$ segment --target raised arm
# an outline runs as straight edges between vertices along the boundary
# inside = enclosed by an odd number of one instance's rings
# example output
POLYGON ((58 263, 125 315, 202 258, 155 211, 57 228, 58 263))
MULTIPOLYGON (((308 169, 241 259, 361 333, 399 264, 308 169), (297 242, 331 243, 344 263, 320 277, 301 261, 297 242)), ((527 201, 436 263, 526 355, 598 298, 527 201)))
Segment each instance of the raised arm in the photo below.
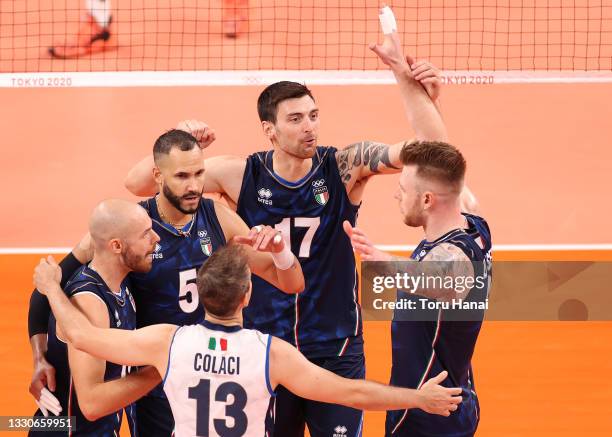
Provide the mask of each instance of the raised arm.
MULTIPOLYGON (((396 78, 408 120, 415 132, 415 140, 446 141, 447 137, 446 128, 434 101, 439 95, 439 80, 437 70, 429 63, 425 61, 414 62, 411 58, 404 57, 397 31, 384 36, 383 45, 371 45, 370 47, 391 70, 396 78)), ((399 156, 402 147, 411 140, 406 140, 392 145, 371 141, 364 141, 350 145, 337 153, 336 157, 341 176, 349 192, 358 181, 376 174, 398 173, 402 168, 399 156)))
POLYGON ((461 402, 461 388, 446 388, 438 385, 446 376, 446 371, 428 381, 418 390, 388 386, 383 384, 365 380, 343 378, 310 362, 296 349, 286 342, 277 338, 273 338, 270 350, 270 378, 273 389, 280 383, 289 390, 299 396, 321 402, 340 404, 358 409, 377 410, 388 410, 414 408, 419 408, 429 413, 447 416, 457 409, 457 405, 461 402))
POLYGON ((251 231, 237 214, 219 202, 215 202, 215 210, 227 241, 237 243, 244 244, 248 258, 249 267, 253 273, 269 282, 282 291, 289 294, 298 293, 304 290, 305 284, 303 273, 299 261, 291 252, 284 239, 280 238, 276 243, 274 237, 280 233, 267 226, 254 227, 251 231))
MULTIPOLYGON (((149 366, 112 381, 103 381, 106 369, 106 361, 74 348, 69 342, 68 351, 70 368, 81 410, 88 420, 93 421, 119 410, 143 396, 156 386, 162 380, 155 368, 149 366)), ((106 305, 93 294, 85 293, 80 293, 71 299, 72 303, 86 316, 93 326, 100 328, 109 328, 110 322, 106 305)))
POLYGON ((49 256, 46 260, 42 259, 34 272, 34 282, 39 291, 47 296, 59 327, 64 337, 74 348, 88 353, 104 360, 123 365, 136 366, 153 365, 161 376, 165 374, 167 363, 168 352, 172 337, 177 328, 175 325, 159 324, 132 331, 119 329, 109 329, 96 327, 76 308, 72 305, 60 287, 61 271, 53 257, 49 256))

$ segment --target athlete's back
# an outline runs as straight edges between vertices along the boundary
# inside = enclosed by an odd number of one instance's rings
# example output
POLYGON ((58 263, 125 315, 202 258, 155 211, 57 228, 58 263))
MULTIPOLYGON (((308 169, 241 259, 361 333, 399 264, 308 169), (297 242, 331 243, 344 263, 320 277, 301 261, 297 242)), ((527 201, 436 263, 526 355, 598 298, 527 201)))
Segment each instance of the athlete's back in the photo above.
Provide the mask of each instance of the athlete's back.
MULTIPOLYGON (((71 432, 43 433, 48 435, 109 437, 119 435, 123 413, 121 410, 94 421, 87 420, 81 411, 75 389, 73 384, 68 359, 68 352, 66 343, 57 335, 56 320, 52 314, 49 320, 48 343, 46 358, 56 371, 56 389, 54 394, 59 400, 62 407, 62 414, 69 416, 75 416, 76 420, 75 426, 71 432)), ((64 290, 68 297, 73 297, 83 293, 92 294, 101 300, 107 307, 111 328, 127 329, 131 330, 136 328, 136 318, 134 302, 128 287, 128 281, 123 281, 119 294, 113 293, 95 271, 84 264, 74 275, 65 286, 64 290)), ((107 362, 104 377, 105 381, 113 380, 126 375, 129 371, 128 367, 107 362)), ((135 428, 135 405, 127 405, 125 410, 132 435, 137 435, 135 428)))
POLYGON ((224 326, 205 321, 199 325, 184 326, 177 329, 170 348, 168 366, 164 381, 164 390, 170 403, 175 421, 175 433, 177 437, 198 435, 215 436, 265 436, 265 418, 272 392, 269 381, 269 352, 271 337, 254 330, 244 329, 239 326, 224 326))
MULTIPOLYGON (((427 310, 418 312, 419 320, 398 320, 398 311, 392 323, 392 360, 391 385, 418 389, 424 381, 444 370, 449 374, 443 385, 463 388, 463 400, 458 409, 448 417, 432 415, 417 409, 387 412, 386 436, 417 436, 446 435, 456 437, 472 436, 479 422, 479 407, 471 364, 471 360, 484 315, 484 310, 464 312, 451 310, 427 310)), ((490 275, 490 261, 491 237, 489 228, 485 220, 474 215, 464 214, 469 225, 468 229, 455 229, 432 242, 423 240, 413 252, 411 258, 420 262, 435 247, 443 243, 451 244, 461 249, 473 264, 475 276, 486 277, 490 275)), ((488 296, 488 280, 482 287, 474 286, 464 301, 481 302, 488 296)), ((398 291, 398 299, 413 300, 420 308, 420 296, 398 291)))

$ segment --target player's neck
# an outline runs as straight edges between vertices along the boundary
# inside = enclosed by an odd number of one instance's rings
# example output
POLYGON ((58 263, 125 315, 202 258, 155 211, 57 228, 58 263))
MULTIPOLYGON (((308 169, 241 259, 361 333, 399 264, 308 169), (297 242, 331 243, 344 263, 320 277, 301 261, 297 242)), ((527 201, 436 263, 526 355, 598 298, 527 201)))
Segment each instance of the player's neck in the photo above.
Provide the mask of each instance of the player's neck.
POLYGON ((243 326, 243 322, 242 311, 231 317, 225 318, 219 318, 209 313, 205 313, 205 320, 212 323, 225 326, 243 326))
POLYGON ((465 218, 461 213, 459 207, 454 208, 450 208, 446 211, 439 211, 441 212, 429 216, 424 226, 423 225, 426 240, 430 242, 435 240, 452 230, 456 229, 465 228, 467 224, 465 218))
POLYGON ((309 173, 312 167, 312 158, 305 159, 293 156, 285 152, 278 147, 275 147, 272 160, 273 171, 282 178, 290 182, 295 182, 301 179, 309 173))
POLYGON ((95 254, 89 265, 91 269, 97 272, 112 292, 119 292, 121 284, 129 272, 127 268, 115 255, 111 256, 107 256, 104 254, 95 254))
POLYGON ((162 220, 163 221, 173 226, 180 226, 185 225, 192 218, 192 214, 185 214, 179 210, 174 207, 163 194, 158 194, 156 198, 158 212, 162 220))

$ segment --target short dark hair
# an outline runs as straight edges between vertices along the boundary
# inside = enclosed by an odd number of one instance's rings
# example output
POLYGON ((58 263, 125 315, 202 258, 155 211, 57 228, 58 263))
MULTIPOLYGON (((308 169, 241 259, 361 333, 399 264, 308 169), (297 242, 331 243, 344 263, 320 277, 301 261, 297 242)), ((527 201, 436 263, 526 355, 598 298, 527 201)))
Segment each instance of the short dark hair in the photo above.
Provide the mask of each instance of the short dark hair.
POLYGON ((299 83, 288 81, 282 81, 270 85, 263 90, 258 99, 257 106, 260 121, 267 121, 272 123, 276 123, 276 119, 278 104, 287 99, 299 98, 307 95, 314 100, 314 98, 310 90, 304 85, 299 83))
POLYGON ((466 170, 466 162, 460 151, 455 147, 447 143, 439 141, 414 141, 403 146, 400 153, 400 160, 403 165, 417 165, 417 176, 428 179, 432 179, 454 187, 456 190, 460 189, 463 182, 466 170))
POLYGON ((251 278, 248 266, 248 259, 243 248, 237 244, 229 244, 216 250, 199 269, 196 282, 200 300, 206 312, 218 317, 225 317, 232 316, 248 291, 251 278))
POLYGON ((168 155, 173 148, 178 148, 182 151, 189 151, 196 147, 199 147, 196 138, 187 132, 177 129, 172 129, 159 136, 155 142, 153 149, 154 160, 157 161, 161 155, 168 155))

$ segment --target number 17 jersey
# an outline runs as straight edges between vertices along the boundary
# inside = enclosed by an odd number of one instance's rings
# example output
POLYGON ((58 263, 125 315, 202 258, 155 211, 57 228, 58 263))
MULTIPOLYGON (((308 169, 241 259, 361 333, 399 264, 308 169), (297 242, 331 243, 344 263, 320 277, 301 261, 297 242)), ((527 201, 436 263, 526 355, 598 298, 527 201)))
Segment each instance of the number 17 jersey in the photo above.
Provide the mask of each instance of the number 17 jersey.
POLYGON ((306 287, 301 294, 288 295, 267 282, 253 275, 253 293, 248 307, 244 311, 245 326, 282 338, 295 346, 308 358, 320 358, 348 354, 363 354, 360 307, 358 303, 358 286, 355 261, 351 244, 341 225, 347 219, 354 227, 359 207, 351 203, 340 176, 335 156, 337 149, 330 147, 318 147, 308 174, 298 182, 288 182, 273 172, 272 151, 256 153, 248 157, 236 211, 250 227, 263 223, 282 231, 285 239, 301 263, 306 287))

